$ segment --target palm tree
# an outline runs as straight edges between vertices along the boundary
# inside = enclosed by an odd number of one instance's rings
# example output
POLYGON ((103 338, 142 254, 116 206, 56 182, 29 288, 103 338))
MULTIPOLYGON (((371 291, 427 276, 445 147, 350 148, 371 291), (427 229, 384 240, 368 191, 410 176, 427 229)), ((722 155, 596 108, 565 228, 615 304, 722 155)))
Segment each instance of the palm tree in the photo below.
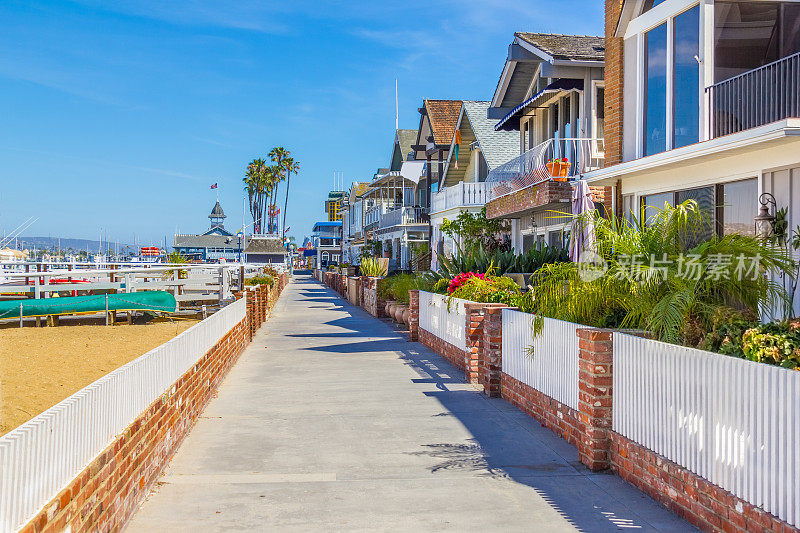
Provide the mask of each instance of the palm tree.
POLYGON ((248 194, 249 206, 254 225, 254 233, 260 233, 263 216, 263 197, 265 190, 265 182, 266 162, 260 158, 256 158, 248 164, 243 180, 245 184, 245 189, 248 194))
MULTIPOLYGON (((283 147, 279 146, 271 149, 268 155, 271 160, 276 166, 280 168, 281 172, 281 178, 283 178, 283 174, 285 170, 285 163, 287 159, 290 159, 290 152, 283 147)), ((275 192, 277 198, 277 188, 275 192)), ((276 230, 277 228, 277 219, 276 221, 276 230)))
POLYGON ((710 328, 714 315, 727 310, 757 317, 761 309, 776 309, 787 299, 786 292, 767 274, 789 270, 792 258, 784 249, 758 239, 738 234, 713 236, 702 242, 696 243, 707 224, 696 201, 689 200, 674 207, 667 204, 653 216, 631 217, 631 221, 601 218, 596 212, 589 216, 595 225, 597 262, 591 272, 586 271, 588 264, 560 263, 545 265, 530 278, 531 287, 519 304, 522 309, 535 315, 534 334, 541 332, 542 316, 594 326, 648 329, 658 340, 695 345, 710 328))
POLYGON ((284 160, 284 169, 286 173, 286 181, 285 202, 283 216, 283 225, 281 238, 283 238, 286 230, 286 213, 288 206, 288 197, 291 173, 298 174, 301 165, 290 157, 284 160))

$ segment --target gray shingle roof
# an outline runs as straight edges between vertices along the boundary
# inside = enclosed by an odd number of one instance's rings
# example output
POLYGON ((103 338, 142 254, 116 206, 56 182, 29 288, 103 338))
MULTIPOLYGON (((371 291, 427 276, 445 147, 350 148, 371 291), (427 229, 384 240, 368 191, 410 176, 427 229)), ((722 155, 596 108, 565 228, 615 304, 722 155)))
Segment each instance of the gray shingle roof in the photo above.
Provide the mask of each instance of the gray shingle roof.
POLYGON ((405 129, 398 129, 397 134, 398 142, 400 146, 402 159, 403 161, 407 160, 409 154, 412 150, 411 146, 416 143, 417 130, 405 129))
POLYGON ((253 238, 245 250, 245 254, 284 254, 285 250, 280 241, 276 238, 253 238))
POLYGON ((219 202, 220 201, 217 201, 211 212, 210 217, 227 218, 223 211, 223 210, 219 202))
MULTIPOLYGON (((237 236, 213 235, 174 235, 174 247, 194 248, 217 247, 224 247, 238 249, 239 243, 237 236), (227 242, 229 238, 231 242, 227 242)), ((243 247, 247 247, 248 236, 243 239, 243 247)))
POLYGON ((520 144, 518 131, 495 131, 494 127, 497 119, 487 119, 487 111, 491 103, 487 101, 463 101, 463 109, 479 143, 482 152, 490 170, 502 164, 519 155, 520 144))
POLYGON ((603 61, 605 50, 605 38, 597 36, 584 36, 538 33, 518 32, 514 35, 550 55, 555 59, 574 60, 586 60, 603 61))

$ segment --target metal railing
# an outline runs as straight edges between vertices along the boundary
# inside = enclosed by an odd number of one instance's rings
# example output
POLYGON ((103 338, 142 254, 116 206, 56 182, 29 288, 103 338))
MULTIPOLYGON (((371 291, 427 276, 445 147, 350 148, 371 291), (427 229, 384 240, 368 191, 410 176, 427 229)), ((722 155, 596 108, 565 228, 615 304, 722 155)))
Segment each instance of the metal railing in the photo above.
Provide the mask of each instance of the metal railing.
POLYGON ((432 195, 431 212, 434 213, 453 208, 475 206, 483 206, 494 197, 493 192, 494 184, 483 182, 467 183, 463 182, 458 184, 444 189, 432 195))
POLYGON ((395 226, 421 224, 425 224, 429 223, 430 218, 425 208, 419 207, 403 207, 390 211, 384 214, 379 224, 379 228, 390 228, 395 226))
POLYGON ((746 130, 791 117, 800 117, 800 52, 709 86, 705 90, 709 111, 709 135, 714 138, 746 130))
POLYGON ((493 195, 498 196, 555 178, 567 180, 575 179, 584 173, 601 168, 604 160, 604 139, 586 138, 566 138, 564 139, 550 139, 536 146, 517 157, 490 171, 486 181, 494 185, 493 195))

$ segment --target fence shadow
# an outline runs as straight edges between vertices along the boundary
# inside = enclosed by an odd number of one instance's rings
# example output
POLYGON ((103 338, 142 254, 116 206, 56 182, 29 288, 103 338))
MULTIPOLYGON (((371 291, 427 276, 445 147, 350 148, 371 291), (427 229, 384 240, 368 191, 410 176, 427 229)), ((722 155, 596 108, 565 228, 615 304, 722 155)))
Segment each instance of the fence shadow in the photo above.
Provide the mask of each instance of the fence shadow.
MULTIPOLYGON (((625 529, 671 531, 694 531, 690 526, 639 491, 614 475, 592 473, 579 462, 577 450, 523 412, 502 399, 491 399, 465 381, 464 372, 419 343, 409 342, 387 324, 379 321, 342 299, 341 310, 347 313, 346 317, 326 322, 355 332, 320 335, 335 338, 353 338, 354 342, 305 349, 340 354, 357 354, 378 351, 394 351, 417 374, 410 381, 422 395, 438 402, 442 410, 434 416, 455 418, 472 436, 465 442, 429 442, 408 454, 429 456, 436 460, 431 468, 431 473, 471 472, 478 476, 507 479, 531 488, 537 496, 577 530, 592 533, 625 529)), ((296 334, 311 338, 315 334, 296 334)))

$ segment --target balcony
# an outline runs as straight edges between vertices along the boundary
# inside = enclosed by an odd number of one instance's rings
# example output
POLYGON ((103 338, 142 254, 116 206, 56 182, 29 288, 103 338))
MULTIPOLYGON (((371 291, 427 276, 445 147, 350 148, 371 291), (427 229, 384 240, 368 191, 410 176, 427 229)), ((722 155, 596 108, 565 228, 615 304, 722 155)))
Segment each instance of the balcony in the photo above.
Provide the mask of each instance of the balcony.
POLYGON ((461 183, 444 189, 432 195, 431 209, 431 213, 436 213, 455 208, 470 207, 482 207, 495 196, 493 194, 493 189, 496 184, 483 182, 471 183, 461 183))
POLYGON ((387 229, 399 226, 429 224, 430 218, 425 209, 420 207, 402 207, 388 212, 384 214, 379 224, 379 229, 387 229))
POLYGON ((774 62, 741 74, 707 87, 705 91, 709 109, 709 134, 711 139, 753 128, 792 117, 800 117, 800 52, 774 62))
POLYGON ((604 139, 582 138, 567 138, 565 139, 550 139, 538 145, 519 156, 491 170, 487 178, 487 184, 494 189, 492 194, 496 197, 549 180, 568 181, 580 177, 585 173, 602 168, 604 157, 604 139))

